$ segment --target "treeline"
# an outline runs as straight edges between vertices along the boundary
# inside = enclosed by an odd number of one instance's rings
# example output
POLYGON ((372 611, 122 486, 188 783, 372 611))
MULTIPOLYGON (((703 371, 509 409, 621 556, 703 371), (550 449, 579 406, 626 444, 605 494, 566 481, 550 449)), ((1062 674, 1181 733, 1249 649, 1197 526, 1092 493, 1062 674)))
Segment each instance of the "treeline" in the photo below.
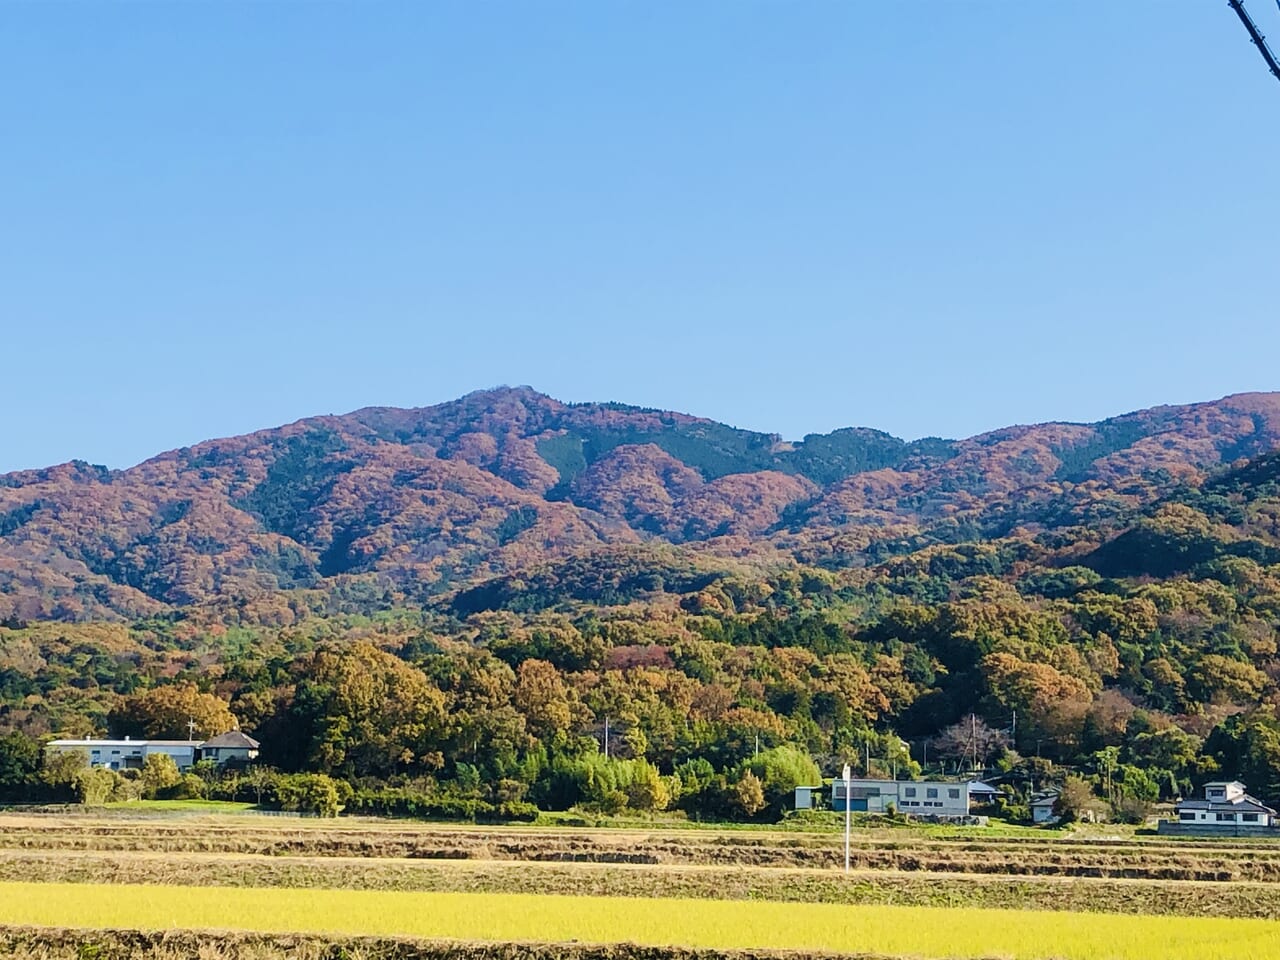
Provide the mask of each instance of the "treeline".
POLYGON ((621 553, 578 558, 448 598, 428 609, 311 617, 285 628, 177 617, 123 625, 46 623, 0 627, 0 725, 35 743, 51 734, 185 737, 191 720, 204 737, 238 726, 262 742, 261 762, 282 775, 323 775, 336 783, 341 807, 371 812, 520 818, 531 809, 678 810, 705 817, 767 817, 779 814, 792 787, 852 764, 859 773, 944 776, 974 770, 1001 777, 1016 807, 1033 787, 1074 773, 1117 805, 1170 799, 1211 778, 1240 778, 1259 797, 1280 804, 1280 663, 1276 647, 1280 614, 1280 467, 1272 458, 1143 511, 1120 530, 1077 528, 970 543, 909 543, 875 567, 851 570, 725 567, 621 553))

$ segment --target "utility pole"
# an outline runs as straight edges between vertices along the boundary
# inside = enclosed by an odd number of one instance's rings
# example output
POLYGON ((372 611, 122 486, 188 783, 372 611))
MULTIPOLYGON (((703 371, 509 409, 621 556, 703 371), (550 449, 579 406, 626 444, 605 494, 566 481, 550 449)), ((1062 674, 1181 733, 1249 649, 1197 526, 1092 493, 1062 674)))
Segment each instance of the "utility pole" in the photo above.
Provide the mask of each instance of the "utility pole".
POLYGON ((865 769, 867 777, 869 778, 871 774, 870 763, 870 742, 868 740, 864 742, 865 754, 865 769))
POLYGON ((1016 734, 1017 714, 1015 708, 1012 713, 1012 720, 1010 736, 1013 747, 1016 750, 1016 734))
POLYGON ((851 791, 852 773, 850 765, 846 763, 843 768, 843 773, 845 798, 844 850, 845 871, 847 875, 850 871, 850 840, 851 818, 851 791))
POLYGON ((977 758, 978 750, 976 730, 976 713, 971 713, 971 731, 972 759, 971 770, 977 770, 977 758))
POLYGON ((755 741, 754 756, 758 757, 760 748, 759 743, 759 735, 758 731, 755 735, 755 741))
POLYGON ((193 718, 189 718, 187 726, 189 733, 189 740, 195 740, 195 735, 196 725, 193 718))
POLYGON ((606 714, 604 722, 603 751, 605 759, 608 759, 609 755, 609 716, 606 714))

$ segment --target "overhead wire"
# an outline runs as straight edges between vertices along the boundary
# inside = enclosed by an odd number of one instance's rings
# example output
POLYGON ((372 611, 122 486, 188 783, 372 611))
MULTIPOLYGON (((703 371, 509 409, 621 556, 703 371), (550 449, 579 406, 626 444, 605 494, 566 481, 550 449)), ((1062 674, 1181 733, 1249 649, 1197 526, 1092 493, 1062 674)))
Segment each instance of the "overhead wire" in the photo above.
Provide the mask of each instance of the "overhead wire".
MULTIPOLYGON (((1242 0, 1227 0, 1228 4, 1238 16, 1267 65, 1271 73, 1280 81, 1280 62, 1270 48, 1264 36, 1251 16, 1245 8, 1242 0)), ((1280 0, 1276 3, 1280 7, 1280 0)))

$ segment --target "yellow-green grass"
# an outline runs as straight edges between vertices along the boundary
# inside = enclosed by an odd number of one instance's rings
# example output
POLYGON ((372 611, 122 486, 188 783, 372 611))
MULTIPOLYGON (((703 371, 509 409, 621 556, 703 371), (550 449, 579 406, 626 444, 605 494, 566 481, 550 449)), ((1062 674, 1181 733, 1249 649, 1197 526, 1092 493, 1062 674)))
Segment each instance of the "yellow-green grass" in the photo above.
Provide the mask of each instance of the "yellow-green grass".
POLYGON ((103 809, 109 811, 145 814, 187 813, 203 815, 224 814, 232 815, 245 813, 255 809, 254 804, 246 802, 207 800, 134 800, 130 801, 107 803, 103 809))
POLYGON ((1162 917, 974 909, 528 895, 6 883, 0 885, 0 923, 53 927, 163 929, 217 928, 271 932, 390 935, 461 940, 617 943, 731 949, 817 950, 935 958, 1007 957, 1022 960, 1156 960, 1193 957, 1197 960, 1280 960, 1280 920, 1162 917))
POLYGON ((607 864, 230 855, 216 854, 0 850, 0 881, 184 886, 382 890, 461 893, 550 894, 585 896, 841 903, 847 904, 1018 909, 1163 915, 1280 918, 1280 884, 1240 882, 1117 880, 1086 878, 938 874, 881 870, 852 872, 795 868, 617 865, 607 864))

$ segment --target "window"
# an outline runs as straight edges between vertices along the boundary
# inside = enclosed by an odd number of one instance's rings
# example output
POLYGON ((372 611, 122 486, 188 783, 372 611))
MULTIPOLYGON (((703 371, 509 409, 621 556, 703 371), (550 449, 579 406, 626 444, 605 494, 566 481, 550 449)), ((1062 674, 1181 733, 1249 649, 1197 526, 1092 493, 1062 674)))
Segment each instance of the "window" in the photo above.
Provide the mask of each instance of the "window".
POLYGON ((1209 789, 1206 794, 1209 799, 1223 799, 1225 796, 1225 789, 1209 789))
POLYGON ((1196 817, 1196 813, 1193 811, 1183 811, 1179 813, 1179 819, 1182 821, 1195 821, 1196 817))
POLYGON ((950 799, 956 800, 960 799, 960 790, 957 788, 950 788, 948 791, 948 795, 950 799))
POLYGON ((1220 812, 1216 814, 1216 820, 1220 822, 1234 822, 1236 818, 1234 813, 1226 813, 1220 812))
POLYGON ((1256 813, 1245 813, 1241 815, 1244 822, 1253 822, 1255 823, 1259 821, 1259 815, 1256 813))
POLYGON ((931 799, 934 799, 938 797, 938 792, 937 788, 927 788, 926 792, 926 796, 931 799))
POLYGON ((905 797, 913 797, 917 796, 917 789, 914 787, 904 787, 903 793, 905 797))

